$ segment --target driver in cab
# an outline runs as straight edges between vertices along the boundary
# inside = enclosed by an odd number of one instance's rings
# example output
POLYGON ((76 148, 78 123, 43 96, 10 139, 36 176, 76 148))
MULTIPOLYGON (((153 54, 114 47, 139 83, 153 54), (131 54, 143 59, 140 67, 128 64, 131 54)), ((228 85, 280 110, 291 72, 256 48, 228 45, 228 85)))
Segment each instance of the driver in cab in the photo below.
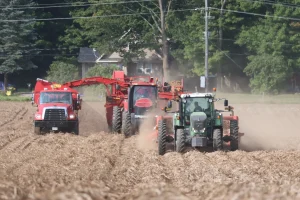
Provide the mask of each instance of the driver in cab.
POLYGON ((202 108, 199 106, 198 102, 194 102, 194 107, 195 105, 194 112, 202 112, 202 108))

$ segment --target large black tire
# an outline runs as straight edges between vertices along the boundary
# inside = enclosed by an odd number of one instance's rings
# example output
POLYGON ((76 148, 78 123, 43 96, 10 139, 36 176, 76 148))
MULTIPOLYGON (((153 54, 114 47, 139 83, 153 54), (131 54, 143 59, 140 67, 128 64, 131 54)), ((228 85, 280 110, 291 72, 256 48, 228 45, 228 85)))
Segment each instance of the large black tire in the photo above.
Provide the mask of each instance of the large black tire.
POLYGON ((37 135, 41 135, 41 128, 39 127, 34 127, 34 134, 37 135))
POLYGON ((166 131, 167 133, 166 127, 166 123, 162 120, 160 120, 158 126, 158 149, 159 155, 164 155, 166 152, 166 141, 167 143, 166 139, 167 139, 166 137, 167 135, 166 131))
POLYGON ((230 142, 230 147, 231 151, 235 151, 238 150, 239 146, 239 134, 238 136, 239 132, 238 121, 236 120, 231 120, 230 123, 230 135, 232 139, 230 142))
POLYGON ((117 107, 119 106, 114 106, 113 109, 112 124, 112 132, 119 133, 121 133, 122 123, 122 113, 121 108, 117 107))
POLYGON ((133 131, 132 132, 131 116, 129 112, 128 111, 124 111, 123 113, 122 126, 122 131, 124 135, 126 138, 131 136, 133 131))
POLYGON ((79 135, 79 122, 77 122, 74 127, 72 132, 73 132, 74 135, 79 135))
POLYGON ((223 149, 223 143, 222 134, 222 130, 217 128, 218 129, 214 129, 213 134, 213 150, 216 151, 222 151, 223 149))
POLYGON ((176 132, 176 139, 175 143, 176 147, 176 151, 180 153, 183 153, 185 149, 185 138, 186 140, 185 136, 184 131, 183 129, 178 129, 176 132))

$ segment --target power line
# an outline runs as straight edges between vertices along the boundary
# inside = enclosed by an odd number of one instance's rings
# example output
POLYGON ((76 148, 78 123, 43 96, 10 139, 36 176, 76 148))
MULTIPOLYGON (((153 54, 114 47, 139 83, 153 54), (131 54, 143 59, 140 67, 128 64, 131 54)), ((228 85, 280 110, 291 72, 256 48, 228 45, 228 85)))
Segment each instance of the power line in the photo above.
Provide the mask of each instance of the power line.
POLYGON ((60 5, 42 6, 32 6, 14 7, 1 6, 2 10, 6 9, 9 10, 16 10, 33 9, 39 9, 56 8, 60 8, 77 7, 82 7, 96 5, 107 5, 124 4, 133 3, 150 2, 155 0, 136 0, 134 1, 126 1, 114 2, 90 3, 85 3, 81 5, 72 3, 65 5, 60 5))
MULTIPOLYGON (((0 22, 22 22, 39 21, 47 21, 64 20, 82 19, 100 18, 115 17, 129 16, 138 15, 150 15, 153 13, 125 13, 127 14, 122 14, 108 15, 94 16, 80 17, 76 17, 58 18, 49 18, 33 19, 35 18, 30 19, 26 19, 8 20, 0 20, 0 22)), ((204 9, 202 8, 194 8, 192 9, 182 9, 166 11, 164 12, 177 12, 192 11, 196 11, 204 9)), ((158 14, 159 14, 159 12, 155 13, 158 14)))
POLYGON ((300 6, 295 4, 291 4, 283 3, 279 2, 279 3, 264 1, 256 0, 242 0, 240 1, 249 2, 253 2, 260 3, 268 5, 283 6, 283 7, 296 8, 300 8, 300 6))
MULTIPOLYGON (((281 16, 267 15, 256 13, 241 11, 236 10, 222 9, 223 11, 228 12, 243 14, 256 16, 267 17, 275 18, 284 19, 298 21, 300 21, 300 18, 285 17, 281 16)), ((222 10, 219 8, 210 7, 210 9, 215 10, 222 10)))

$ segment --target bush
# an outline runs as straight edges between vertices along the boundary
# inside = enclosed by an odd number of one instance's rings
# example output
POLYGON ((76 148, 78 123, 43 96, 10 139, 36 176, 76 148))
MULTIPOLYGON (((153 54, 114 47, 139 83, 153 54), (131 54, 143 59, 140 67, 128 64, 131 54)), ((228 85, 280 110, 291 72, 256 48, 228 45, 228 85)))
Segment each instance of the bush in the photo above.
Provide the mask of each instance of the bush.
MULTIPOLYGON (((108 66, 96 65, 88 70, 85 76, 85 78, 90 77, 99 76, 107 78, 111 78, 114 70, 120 70, 118 66, 114 65, 108 66)), ((105 86, 101 84, 102 85, 97 85, 87 86, 89 87, 85 89, 85 96, 102 96, 105 92, 106 87, 105 86)))
POLYGON ((59 61, 55 61, 50 65, 50 69, 51 70, 47 71, 47 75, 46 79, 49 81, 54 82, 56 82, 60 84, 74 80, 78 79, 79 78, 78 69, 79 68, 74 65, 69 63, 59 61))

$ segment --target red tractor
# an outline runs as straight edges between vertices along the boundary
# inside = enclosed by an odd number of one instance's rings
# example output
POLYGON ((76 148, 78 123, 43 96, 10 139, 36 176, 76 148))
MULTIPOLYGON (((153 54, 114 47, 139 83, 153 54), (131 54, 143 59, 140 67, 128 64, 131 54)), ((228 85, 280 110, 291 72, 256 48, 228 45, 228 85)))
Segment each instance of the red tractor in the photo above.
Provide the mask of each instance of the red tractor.
POLYGON ((160 110, 160 108, 165 106, 165 101, 171 98, 172 96, 171 92, 164 92, 171 88, 176 88, 176 86, 171 86, 165 83, 165 86, 161 86, 151 77, 143 76, 127 78, 123 71, 114 71, 112 78, 95 77, 85 78, 63 84, 71 88, 85 85, 98 84, 104 84, 106 87, 106 113, 107 123, 112 132, 123 133, 127 137, 138 131, 142 120, 149 117, 148 113, 152 110, 156 109, 160 110))
POLYGON ((79 134, 78 109, 79 111, 81 108, 81 101, 80 96, 77 91, 65 86, 47 81, 42 79, 37 79, 34 91, 32 97, 32 105, 37 106, 37 111, 34 118, 34 134, 41 134, 41 132, 58 131, 72 132, 77 135, 79 134))

